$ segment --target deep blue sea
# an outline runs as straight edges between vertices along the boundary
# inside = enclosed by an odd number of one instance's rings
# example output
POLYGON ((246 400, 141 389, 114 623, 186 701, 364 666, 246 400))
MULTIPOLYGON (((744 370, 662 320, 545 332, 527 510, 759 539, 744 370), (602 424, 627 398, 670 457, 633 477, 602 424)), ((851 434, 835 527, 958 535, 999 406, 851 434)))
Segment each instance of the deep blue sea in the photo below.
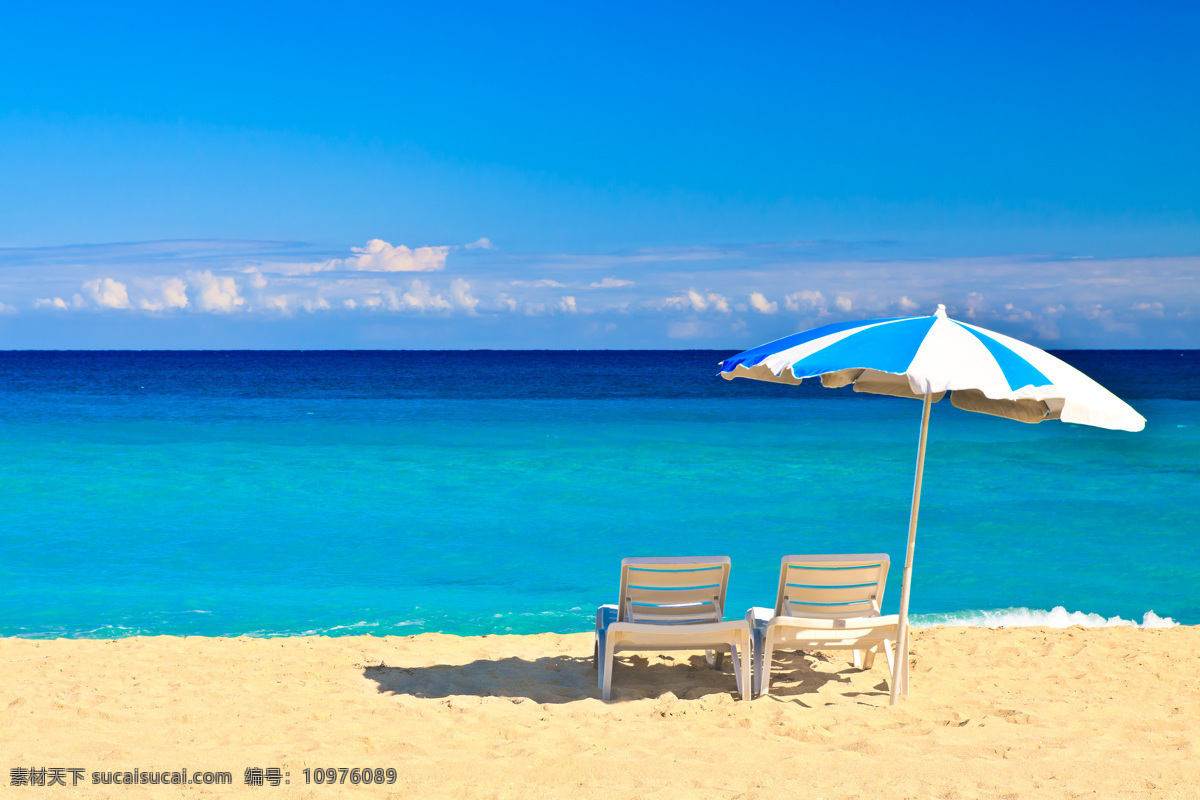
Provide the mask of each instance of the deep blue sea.
MULTIPOLYGON (((738 619, 750 605, 772 605, 781 555, 811 552, 888 552, 894 560, 884 610, 897 608, 921 407, 918 402, 832 390, 719 379, 716 364, 733 351, 222 352, 0 352, 0 635, 102 637, 142 634, 256 635, 565 632, 590 630, 597 603, 614 602, 622 556, 728 554, 733 562, 726 616, 738 619)), ((1057 353, 1134 405, 1150 422, 1136 435, 1052 422, 1031 425, 959 411, 945 401, 933 407, 911 608, 923 624, 1200 622, 1200 351, 1075 351, 1057 353)))

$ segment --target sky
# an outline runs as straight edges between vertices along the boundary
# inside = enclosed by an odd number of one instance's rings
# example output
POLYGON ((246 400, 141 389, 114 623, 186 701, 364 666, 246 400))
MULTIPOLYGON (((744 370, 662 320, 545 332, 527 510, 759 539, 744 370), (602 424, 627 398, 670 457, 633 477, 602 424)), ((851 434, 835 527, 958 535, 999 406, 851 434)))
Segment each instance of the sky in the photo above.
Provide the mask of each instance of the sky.
POLYGON ((831 321, 930 313, 943 302, 952 316, 1053 348, 1200 348, 1200 5, 1180 3, 789 3, 425 4, 19 4, 0 13, 0 349, 212 349, 708 348, 737 350, 831 321))

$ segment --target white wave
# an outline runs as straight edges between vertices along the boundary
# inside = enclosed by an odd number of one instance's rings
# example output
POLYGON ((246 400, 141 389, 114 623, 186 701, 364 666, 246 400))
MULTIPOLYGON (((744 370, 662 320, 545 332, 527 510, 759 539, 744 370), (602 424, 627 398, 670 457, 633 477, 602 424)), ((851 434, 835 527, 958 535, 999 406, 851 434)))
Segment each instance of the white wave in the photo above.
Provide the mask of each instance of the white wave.
POLYGON ((346 631, 355 634, 370 629, 384 628, 386 630, 411 626, 418 626, 423 625, 425 621, 421 619, 414 620, 382 621, 361 621, 349 624, 339 625, 323 628, 316 628, 300 632, 299 634, 292 632, 278 632, 251 634, 267 637, 285 637, 298 635, 305 636, 336 636, 347 635, 346 631))
POLYGON ((1048 611, 1039 609, 1015 608, 936 614, 913 615, 910 623, 915 627, 954 626, 961 627, 1040 627, 1065 628, 1073 626, 1100 627, 1130 626, 1144 628, 1166 628, 1178 626, 1177 622, 1169 617, 1160 617, 1152 610, 1145 613, 1140 623, 1117 616, 1107 618, 1098 614, 1078 611, 1068 612, 1062 605, 1048 611))

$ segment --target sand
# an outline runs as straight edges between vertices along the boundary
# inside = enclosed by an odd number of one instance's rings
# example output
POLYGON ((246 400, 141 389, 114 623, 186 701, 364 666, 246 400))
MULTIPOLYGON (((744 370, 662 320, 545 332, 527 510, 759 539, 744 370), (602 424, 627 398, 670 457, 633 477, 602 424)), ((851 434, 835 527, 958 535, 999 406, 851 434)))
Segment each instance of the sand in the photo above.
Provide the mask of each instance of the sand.
POLYGON ((167 797, 576 798, 1185 798, 1200 797, 1200 627, 1168 629, 933 628, 914 631, 910 696, 889 708, 886 665, 880 658, 870 672, 853 669, 842 654, 799 654, 779 660, 773 697, 737 702, 731 672, 706 669, 699 654, 623 658, 614 674, 614 701, 604 704, 595 689, 590 635, 357 637, 284 639, 143 637, 108 641, 0 639, 0 797, 167 797), (232 773, 229 786, 92 785, 92 772, 175 771, 232 773), (324 767, 395 768, 393 784, 306 785, 304 770, 324 767), (80 785, 50 788, 10 786, 14 768, 81 768, 80 785), (246 768, 278 768, 287 785, 247 787, 246 768))

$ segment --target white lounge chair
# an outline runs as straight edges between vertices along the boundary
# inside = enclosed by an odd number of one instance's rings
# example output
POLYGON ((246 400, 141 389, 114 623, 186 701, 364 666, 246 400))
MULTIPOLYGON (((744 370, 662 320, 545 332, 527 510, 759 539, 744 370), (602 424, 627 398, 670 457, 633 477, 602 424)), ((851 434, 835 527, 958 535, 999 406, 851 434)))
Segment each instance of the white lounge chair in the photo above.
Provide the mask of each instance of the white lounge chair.
POLYGON ((705 650, 710 665, 719 668, 725 650, 732 652, 736 683, 743 699, 750 698, 752 656, 750 624, 745 620, 723 621, 723 611, 730 565, 729 557, 681 557, 677 558, 626 558, 621 563, 620 604, 599 606, 596 618, 595 664, 598 670, 598 683, 604 700, 610 700, 614 656, 617 652, 633 650, 705 650))
POLYGON ((789 555, 782 559, 775 609, 751 608, 746 619, 753 627, 755 647, 754 693, 768 695, 774 650, 781 649, 803 651, 854 650, 854 666, 871 669, 876 652, 883 652, 887 660, 892 682, 896 681, 896 668, 893 647, 899 636, 899 615, 880 616, 890 558, 885 554, 841 554, 837 555, 789 555))

